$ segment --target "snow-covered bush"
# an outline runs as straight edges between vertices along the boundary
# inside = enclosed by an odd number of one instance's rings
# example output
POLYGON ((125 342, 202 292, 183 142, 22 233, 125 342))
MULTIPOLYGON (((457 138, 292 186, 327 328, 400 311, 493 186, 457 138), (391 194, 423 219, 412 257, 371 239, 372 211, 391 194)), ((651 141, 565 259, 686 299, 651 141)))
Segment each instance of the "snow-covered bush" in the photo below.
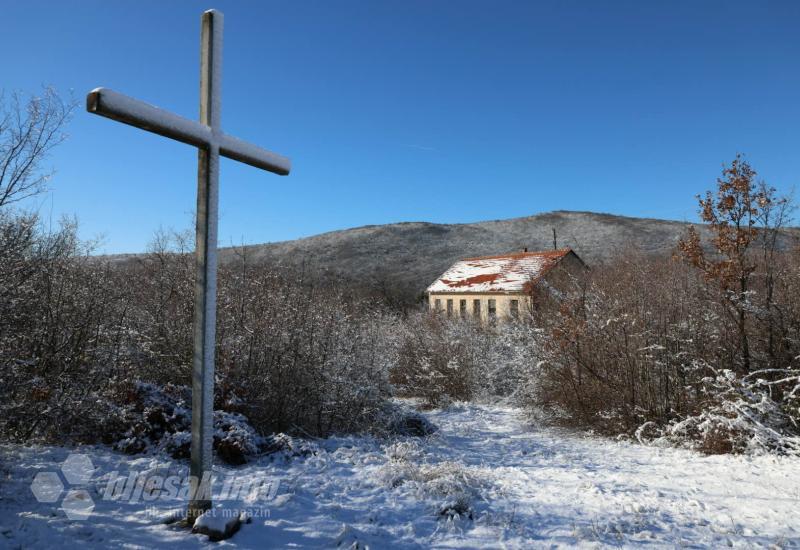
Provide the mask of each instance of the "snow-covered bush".
POLYGON ((388 373, 396 355, 397 321, 393 316, 371 307, 369 303, 347 295, 344 289, 334 284, 322 286, 311 280, 299 278, 292 274, 245 267, 221 271, 220 290, 218 371, 242 400, 241 409, 261 432, 286 431, 324 436, 331 433, 364 430, 379 420, 390 394, 388 373))
POLYGON ((477 376, 475 394, 480 398, 486 400, 503 399, 519 405, 529 404, 536 399, 537 384, 540 377, 542 331, 526 317, 517 322, 500 323, 495 327, 488 327, 484 337, 487 341, 484 346, 485 354, 480 363, 480 371, 477 376))
MULTIPOLYGON (((0 218, 0 438, 21 441, 74 441, 114 443, 126 438, 125 448, 131 452, 161 446, 176 455, 185 455, 187 437, 177 425, 176 409, 152 404, 140 389, 149 385, 162 390, 190 385, 192 356, 193 269, 190 240, 180 235, 158 235, 148 254, 125 261, 89 257, 70 223, 54 234, 44 232, 33 217, 0 218)), ((216 439, 233 461, 252 451, 251 436, 234 415, 244 415, 259 435, 281 432, 322 435, 337 431, 368 430, 381 416, 390 395, 388 372, 396 357, 397 318, 359 298, 328 277, 323 284, 308 275, 247 265, 221 266, 219 276, 216 410, 221 424, 216 439)))
POLYGON ((422 398, 427 407, 442 407, 454 400, 468 400, 474 397, 474 379, 480 358, 476 352, 480 347, 482 336, 479 325, 466 321, 452 321, 436 314, 425 312, 417 312, 409 316, 404 324, 399 345, 398 359, 391 372, 391 380, 400 395, 422 398))
MULTIPOLYGON (((127 403, 119 407, 124 431, 118 433, 108 432, 115 449, 131 454, 162 451, 166 452, 175 458, 188 458, 190 454, 191 430, 190 391, 188 387, 169 384, 161 386, 150 383, 136 383, 127 403)), ((247 462, 248 457, 285 449, 278 439, 261 437, 242 414, 215 409, 214 415, 213 448, 219 459, 228 464, 239 465, 247 462)))
POLYGON ((504 398, 520 401, 528 394, 535 379, 537 360, 537 329, 526 320, 487 326, 469 320, 453 319, 427 312, 419 312, 409 316, 404 325, 399 344, 398 359, 391 378, 397 392, 402 395, 422 398, 427 407, 441 407, 455 401, 481 400, 504 398))
POLYGON ((768 299, 758 277, 743 296, 749 317, 745 326, 749 348, 746 356, 742 351, 741 326, 730 305, 729 291, 713 284, 692 266, 677 261, 630 253, 607 265, 595 267, 586 285, 576 289, 554 310, 537 312, 537 322, 542 329, 539 352, 541 359, 531 408, 546 412, 562 423, 612 435, 625 434, 644 440, 686 444, 707 452, 791 452, 796 440, 798 419, 795 384, 800 343, 800 308, 795 297, 800 291, 800 258, 794 252, 773 257, 774 286, 768 299))
POLYGON ((104 432, 99 428, 114 419, 113 399, 117 374, 113 364, 125 354, 117 345, 123 332, 116 324, 120 314, 117 308, 118 285, 114 275, 103 265, 92 262, 86 255, 89 249, 77 240, 77 228, 73 221, 65 221, 55 230, 43 229, 36 216, 0 212, 0 438, 20 441, 54 437, 79 440, 96 439, 104 432))
POLYGON ((667 443, 690 447, 708 453, 754 453, 775 452, 783 454, 800 455, 800 370, 774 369, 753 372, 743 376, 726 369, 719 371, 710 369, 714 374, 703 379, 701 391, 704 397, 700 412, 671 422, 661 430, 650 422, 637 429, 637 438, 642 442, 667 443))

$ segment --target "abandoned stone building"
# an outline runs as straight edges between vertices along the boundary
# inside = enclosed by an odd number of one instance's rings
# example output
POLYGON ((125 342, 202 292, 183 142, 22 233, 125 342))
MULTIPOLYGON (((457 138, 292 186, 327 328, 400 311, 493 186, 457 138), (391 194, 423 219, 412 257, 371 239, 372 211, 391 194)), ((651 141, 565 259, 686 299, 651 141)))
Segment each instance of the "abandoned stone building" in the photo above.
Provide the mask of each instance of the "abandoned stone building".
POLYGON ((452 317, 472 318, 487 322, 518 317, 536 305, 532 302, 535 288, 545 286, 557 292, 572 277, 586 270, 584 262, 570 248, 556 250, 532 252, 525 251, 500 255, 468 258, 457 261, 431 285, 426 290, 430 308, 452 317))

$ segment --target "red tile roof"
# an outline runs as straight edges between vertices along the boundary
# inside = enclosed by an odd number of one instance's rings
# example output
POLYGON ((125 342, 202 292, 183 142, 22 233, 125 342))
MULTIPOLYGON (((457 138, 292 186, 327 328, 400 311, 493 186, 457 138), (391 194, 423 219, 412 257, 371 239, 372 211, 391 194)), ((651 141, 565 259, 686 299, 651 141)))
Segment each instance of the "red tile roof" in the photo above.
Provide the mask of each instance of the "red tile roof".
POLYGON ((558 250, 531 252, 521 252, 498 255, 467 258, 455 263, 427 289, 428 293, 458 292, 471 293, 525 293, 564 257, 573 251, 567 248, 558 250))

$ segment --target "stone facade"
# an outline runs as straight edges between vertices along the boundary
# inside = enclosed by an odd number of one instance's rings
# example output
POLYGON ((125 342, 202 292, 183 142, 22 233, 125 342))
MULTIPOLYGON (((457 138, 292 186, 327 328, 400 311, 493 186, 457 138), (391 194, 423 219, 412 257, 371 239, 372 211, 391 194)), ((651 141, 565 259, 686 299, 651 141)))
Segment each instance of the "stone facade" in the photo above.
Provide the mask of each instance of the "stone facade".
POLYGON ((479 319, 483 322, 489 322, 492 305, 494 310, 493 317, 500 320, 514 317, 530 311, 530 296, 512 294, 440 293, 429 295, 429 307, 434 311, 438 311, 451 317, 457 317, 479 319))

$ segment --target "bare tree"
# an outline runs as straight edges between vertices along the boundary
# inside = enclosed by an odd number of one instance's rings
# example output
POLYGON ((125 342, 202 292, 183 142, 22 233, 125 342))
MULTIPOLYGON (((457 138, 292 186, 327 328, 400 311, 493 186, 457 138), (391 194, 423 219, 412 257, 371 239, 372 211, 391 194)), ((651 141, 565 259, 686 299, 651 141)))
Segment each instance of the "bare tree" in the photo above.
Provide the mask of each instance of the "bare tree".
POLYGON ((9 101, 0 93, 0 206, 15 203, 44 191, 51 172, 43 171, 41 166, 51 149, 62 142, 67 137, 63 130, 77 104, 75 101, 64 101, 53 88, 45 88, 42 95, 30 97, 26 102, 20 93, 12 93, 9 101))

